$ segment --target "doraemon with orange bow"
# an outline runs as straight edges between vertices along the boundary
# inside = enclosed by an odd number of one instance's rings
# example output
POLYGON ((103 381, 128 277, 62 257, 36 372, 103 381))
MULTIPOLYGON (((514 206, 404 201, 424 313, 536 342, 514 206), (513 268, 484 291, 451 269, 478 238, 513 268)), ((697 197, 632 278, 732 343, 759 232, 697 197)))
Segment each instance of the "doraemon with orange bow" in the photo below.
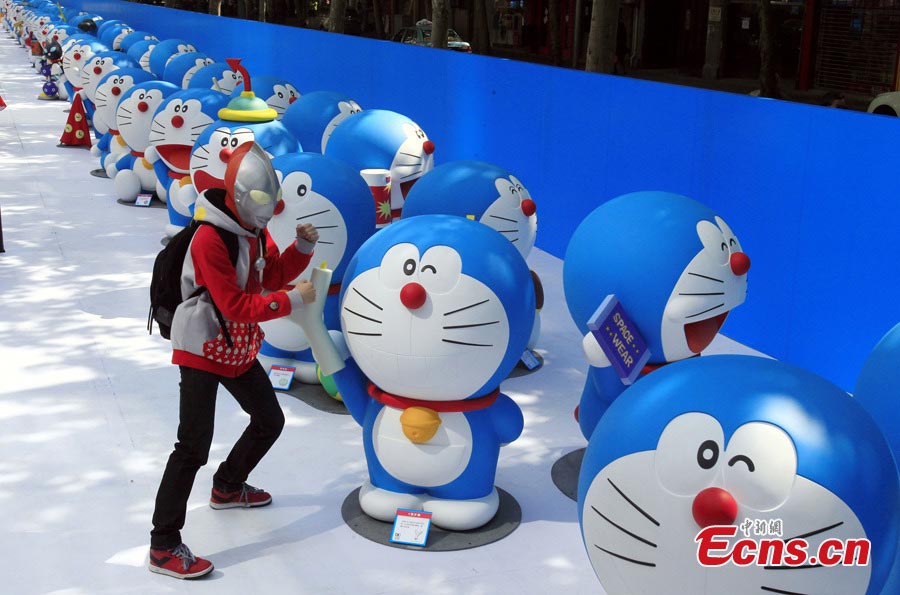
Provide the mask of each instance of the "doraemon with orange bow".
POLYGON ((573 321, 585 333, 582 344, 590 367, 576 415, 583 435, 589 439, 600 417, 626 386, 588 325, 607 296, 614 295, 649 348, 650 356, 640 373, 645 374, 668 363, 696 356, 711 344, 730 311, 745 301, 750 260, 730 226, 710 208, 692 199, 669 192, 644 191, 627 194, 602 204, 589 214, 572 235, 565 257, 563 275, 566 302, 573 321))

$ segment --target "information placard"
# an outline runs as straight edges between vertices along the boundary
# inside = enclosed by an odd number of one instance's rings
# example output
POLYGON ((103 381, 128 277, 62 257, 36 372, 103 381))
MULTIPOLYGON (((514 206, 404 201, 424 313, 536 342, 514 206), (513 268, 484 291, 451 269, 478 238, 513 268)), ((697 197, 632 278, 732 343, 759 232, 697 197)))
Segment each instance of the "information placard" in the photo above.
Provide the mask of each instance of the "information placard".
POLYGON ((418 546, 425 546, 430 528, 432 513, 420 510, 397 509, 395 520, 392 531, 391 541, 395 543, 400 543, 418 546))
POLYGON ((270 369, 269 378, 274 388, 280 390, 288 390, 294 377, 295 367, 273 365, 270 369))
POLYGON ((138 194, 135 200, 135 206, 139 206, 146 207, 150 206, 152 199, 152 194, 144 193, 140 193, 142 194, 138 194))

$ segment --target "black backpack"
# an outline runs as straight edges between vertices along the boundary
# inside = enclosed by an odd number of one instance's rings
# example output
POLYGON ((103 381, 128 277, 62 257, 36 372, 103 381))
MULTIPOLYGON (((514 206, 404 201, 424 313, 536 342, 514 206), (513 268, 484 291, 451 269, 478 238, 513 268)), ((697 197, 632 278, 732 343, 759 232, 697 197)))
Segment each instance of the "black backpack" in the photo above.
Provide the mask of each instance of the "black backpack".
MULTIPOLYGON (((201 225, 207 225, 216 230, 227 249, 232 266, 237 263, 239 244, 237 235, 231 232, 210 224, 193 220, 190 225, 173 236, 155 258, 150 288, 150 308, 147 325, 148 331, 151 335, 153 322, 156 321, 161 336, 166 339, 170 339, 172 322, 178 305, 183 302, 181 290, 181 279, 184 261, 193 236, 201 225)), ((223 316, 213 302, 213 307, 227 344, 230 348, 233 343, 223 316)), ((208 288, 201 286, 186 299, 201 295, 208 288)))

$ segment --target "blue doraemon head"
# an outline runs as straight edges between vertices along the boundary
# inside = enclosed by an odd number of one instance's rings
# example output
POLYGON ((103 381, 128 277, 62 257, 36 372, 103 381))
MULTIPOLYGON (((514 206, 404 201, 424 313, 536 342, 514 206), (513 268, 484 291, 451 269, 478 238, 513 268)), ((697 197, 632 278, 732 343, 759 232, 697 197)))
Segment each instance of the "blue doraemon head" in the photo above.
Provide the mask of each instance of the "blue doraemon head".
POLYGON ((158 38, 154 35, 145 31, 132 31, 121 40, 120 45, 120 50, 127 53, 133 45, 139 42, 148 40, 158 42, 158 38))
POLYGON ((114 50, 120 50, 122 40, 134 30, 125 23, 117 23, 107 27, 105 22, 98 32, 100 40, 114 50))
POLYGON ((173 56, 164 69, 163 79, 176 85, 183 89, 188 88, 188 84, 197 71, 206 66, 214 62, 204 54, 197 52, 189 52, 173 56))
POLYGON ((149 145, 149 139, 153 117, 157 108, 166 98, 179 90, 172 84, 156 80, 136 84, 122 94, 116 112, 116 127, 127 145, 133 151, 143 153, 149 145))
POLYGON ((215 121, 219 110, 227 105, 227 98, 221 94, 210 90, 193 89, 179 91, 170 95, 160 104, 155 113, 149 138, 150 145, 154 146, 159 157, 170 171, 185 174, 189 173, 191 151, 196 142, 210 124, 215 121))
MULTIPOLYGON (((283 78, 266 75, 260 75, 251 77, 251 88, 257 97, 265 101, 268 106, 276 111, 278 120, 281 120, 287 108, 301 96, 295 85, 283 78)), ((234 88, 231 95, 232 98, 239 97, 245 88, 243 82, 234 88)))
POLYGON ((387 169, 390 176, 390 207, 394 214, 378 212, 379 222, 390 221, 392 216, 399 217, 406 196, 416 181, 434 166, 434 155, 435 145, 418 125, 406 116, 388 110, 365 110, 347 118, 334 131, 325 150, 326 155, 346 162, 357 170, 372 169, 387 169))
POLYGON ((745 300, 749 262, 731 228, 707 206, 686 197, 666 192, 637 192, 616 198, 596 208, 576 229, 567 249, 564 265, 564 287, 569 311, 576 325, 582 329, 608 294, 615 294, 642 334, 651 352, 651 363, 671 362, 698 354, 710 344, 730 311, 745 300))
POLYGON ((138 62, 142 69, 149 73, 153 74, 150 65, 150 57, 157 44, 160 43, 156 40, 142 40, 134 43, 127 52, 128 56, 138 62))
POLYGON ((169 61, 176 55, 191 52, 197 52, 196 47, 189 43, 181 39, 168 39, 157 44, 152 51, 149 58, 149 70, 161 80, 164 74, 165 68, 169 61))
POLYGON ((124 53, 116 51, 106 51, 96 53, 87 60, 82 69, 82 74, 80 85, 83 88, 88 99, 93 102, 96 89, 101 80, 110 73, 123 68, 137 68, 138 64, 124 53))
POLYGON ((109 51, 109 48, 94 38, 88 37, 73 38, 69 37, 70 42, 65 49, 61 63, 64 72, 69 82, 78 87, 80 86, 82 75, 82 70, 91 57, 96 53, 109 51))
POLYGON ((324 153, 327 144, 335 128, 349 116, 363 110, 355 101, 342 93, 321 91, 305 94, 288 107, 282 119, 282 123, 297 137, 307 152, 324 153))
POLYGON ((235 72, 227 63, 221 62, 215 62, 199 69, 190 80, 188 84, 188 88, 212 89, 225 95, 230 96, 237 86, 243 79, 240 72, 235 72))
MULTIPOLYGON (((316 263, 324 261, 333 272, 331 282, 340 282, 350 258, 375 231, 375 225, 371 192, 358 173, 342 162, 314 153, 291 153, 274 158, 272 163, 281 183, 283 204, 277 207, 275 215, 266 227, 281 250, 294 241, 296 224, 311 223, 319 230, 320 239, 316 247, 316 263)), ((309 278, 312 267, 308 267, 299 278, 309 278)))
POLYGON ((537 226, 536 206, 528 191, 517 178, 508 171, 493 164, 476 161, 457 161, 441 165, 424 175, 409 192, 404 207, 403 217, 425 214, 449 214, 476 220, 496 230, 514 244, 523 257, 527 257, 535 241, 537 226))
POLYGON ((775 360, 742 356, 712 356, 686 360, 662 368, 627 389, 609 408, 596 427, 582 463, 578 494, 583 540, 594 568, 607 594, 662 593, 669 595, 701 595, 775 593, 840 593, 844 595, 877 595, 881 590, 897 550, 900 515, 897 474, 886 442, 873 421, 856 400, 831 383, 807 371, 775 360), (696 535, 709 524, 752 528, 758 520, 784 540, 804 536, 814 557, 823 540, 869 539, 871 562, 868 566, 817 566, 812 562, 796 568, 772 568, 774 560, 759 565, 707 567, 698 564, 696 535))
POLYGON ((116 129, 116 112, 120 98, 136 84, 151 81, 153 76, 139 68, 119 68, 101 78, 95 89, 94 98, 96 109, 94 115, 93 124, 98 130, 111 128, 116 129))
MULTIPOLYGON (((127 26, 125 22, 120 19, 109 19, 101 21, 97 29, 96 34, 98 38, 101 38, 112 28, 120 29, 123 26, 127 26)), ((109 45, 106 41, 107 45, 109 45)))
POLYGON ((520 358, 533 325, 535 297, 527 265, 512 245, 496 232, 480 224, 457 217, 438 215, 426 215, 402 220, 383 229, 366 241, 348 265, 341 293, 341 325, 348 347, 360 369, 378 388, 397 395, 434 401, 455 400, 482 395, 498 387, 520 358))

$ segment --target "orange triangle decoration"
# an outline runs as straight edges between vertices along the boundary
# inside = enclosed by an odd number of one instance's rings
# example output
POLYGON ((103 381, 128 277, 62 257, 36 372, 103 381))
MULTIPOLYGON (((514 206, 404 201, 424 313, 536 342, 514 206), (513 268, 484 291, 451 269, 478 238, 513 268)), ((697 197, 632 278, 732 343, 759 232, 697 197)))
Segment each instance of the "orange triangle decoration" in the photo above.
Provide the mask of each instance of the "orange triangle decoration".
POLYGON ((82 146, 91 147, 91 138, 86 116, 82 100, 79 94, 75 94, 70 110, 66 125, 65 130, 60 139, 60 145, 67 146, 82 146))

